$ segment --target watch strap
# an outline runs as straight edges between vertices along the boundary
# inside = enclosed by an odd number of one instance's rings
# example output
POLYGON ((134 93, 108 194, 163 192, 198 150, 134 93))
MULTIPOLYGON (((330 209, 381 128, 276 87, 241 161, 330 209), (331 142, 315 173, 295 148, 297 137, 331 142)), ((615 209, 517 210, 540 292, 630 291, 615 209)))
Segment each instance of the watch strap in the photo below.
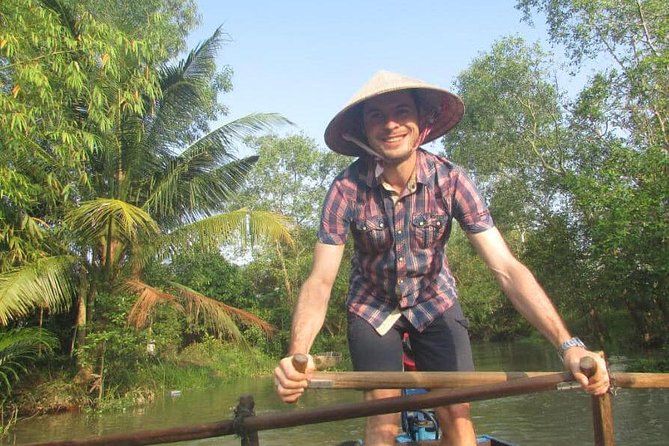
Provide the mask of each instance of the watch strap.
POLYGON ((558 352, 559 357, 563 360, 565 352, 572 347, 576 347, 587 348, 585 344, 577 337, 573 337, 563 342, 559 345, 558 352))

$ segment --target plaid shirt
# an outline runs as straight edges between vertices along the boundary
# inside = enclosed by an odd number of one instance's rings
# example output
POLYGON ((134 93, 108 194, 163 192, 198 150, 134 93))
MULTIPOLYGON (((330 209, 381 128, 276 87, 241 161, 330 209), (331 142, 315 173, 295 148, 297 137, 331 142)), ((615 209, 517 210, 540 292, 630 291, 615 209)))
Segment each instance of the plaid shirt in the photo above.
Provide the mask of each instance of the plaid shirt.
POLYGON ((333 181, 324 203, 318 237, 321 243, 339 245, 346 243, 350 227, 354 240, 355 253, 352 262, 347 304, 350 311, 364 318, 377 330, 397 307, 410 323, 419 330, 423 329, 450 307, 457 297, 455 280, 449 268, 445 245, 450 235, 453 217, 457 220, 464 231, 471 233, 482 232, 494 226, 490 213, 473 183, 462 169, 445 159, 418 148, 416 172, 417 188, 410 192, 405 190, 395 203, 375 173, 376 161, 368 157, 361 157, 353 163, 333 181))

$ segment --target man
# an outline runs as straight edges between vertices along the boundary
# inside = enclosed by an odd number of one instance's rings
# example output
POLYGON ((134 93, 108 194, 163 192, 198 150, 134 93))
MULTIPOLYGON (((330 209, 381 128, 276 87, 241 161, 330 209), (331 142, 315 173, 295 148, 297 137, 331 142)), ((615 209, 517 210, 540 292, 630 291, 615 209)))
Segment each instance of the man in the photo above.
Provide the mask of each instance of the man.
MULTIPOLYGON (((324 321, 331 289, 339 267, 349 229, 354 237, 355 251, 352 263, 348 301, 348 337, 354 369, 366 371, 402 370, 402 335, 408 332, 418 371, 468 371, 474 368, 465 319, 458 304, 454 278, 450 271, 445 249, 453 219, 457 220, 517 310, 559 350, 566 366, 585 390, 593 394, 602 394, 608 390, 609 383, 604 362, 598 355, 588 351, 580 340, 571 336, 551 302, 528 269, 514 258, 494 224, 487 208, 472 182, 461 169, 446 159, 424 151, 420 145, 440 137, 457 124, 464 112, 462 101, 450 92, 414 79, 381 70, 376 74, 331 121, 325 132, 325 142, 334 152, 360 157, 335 179, 326 197, 311 272, 301 289, 293 320, 288 357, 282 359, 275 371, 276 392, 286 402, 295 402, 306 388, 308 374, 314 369, 311 359, 306 374, 297 372, 290 361, 295 353, 307 354, 324 321), (594 357, 598 363, 598 373, 589 379, 579 372, 578 361, 585 355, 594 357)), ((444 435, 442 445, 474 445, 476 441, 468 403, 436 408, 444 435)), ((367 418, 365 445, 394 445, 399 420, 397 413, 367 418)), ((378 389, 365 393, 365 400, 399 396, 399 389, 378 389)))

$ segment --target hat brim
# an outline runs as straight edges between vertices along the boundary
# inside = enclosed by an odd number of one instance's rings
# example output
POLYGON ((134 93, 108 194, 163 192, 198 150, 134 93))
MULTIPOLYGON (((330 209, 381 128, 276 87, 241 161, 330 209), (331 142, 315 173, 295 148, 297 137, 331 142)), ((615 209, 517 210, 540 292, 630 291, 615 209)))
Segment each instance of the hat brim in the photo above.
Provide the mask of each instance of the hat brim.
POLYGON ((405 90, 414 90, 418 96, 420 104, 420 113, 428 113, 432 110, 440 110, 430 132, 422 143, 427 143, 441 137, 458 124, 464 114, 464 103, 458 96, 446 90, 435 87, 426 86, 423 82, 414 85, 409 84, 399 87, 383 89, 356 99, 348 104, 331 120, 326 129, 324 137, 326 145, 332 150, 338 153, 349 156, 360 156, 367 153, 353 142, 346 139, 342 136, 348 134, 363 141, 367 141, 361 120, 360 108, 361 104, 370 99, 385 94, 405 90))

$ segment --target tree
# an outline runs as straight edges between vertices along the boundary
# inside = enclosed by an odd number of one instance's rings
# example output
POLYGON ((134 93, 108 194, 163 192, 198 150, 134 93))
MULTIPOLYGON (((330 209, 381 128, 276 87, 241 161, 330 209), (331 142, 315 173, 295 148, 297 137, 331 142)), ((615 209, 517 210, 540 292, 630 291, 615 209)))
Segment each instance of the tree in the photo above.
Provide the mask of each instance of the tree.
POLYGON ((320 217, 320 209, 326 192, 335 176, 346 167, 350 159, 329 151, 323 151, 318 149, 314 140, 301 135, 295 135, 282 138, 272 135, 251 139, 248 144, 254 148, 260 159, 253 168, 245 185, 244 190, 235 201, 249 207, 283 213, 298 225, 305 227, 313 227, 318 224, 320 217))
POLYGON ((0 127, 0 188, 3 198, 0 203, 0 272, 46 256, 44 246, 56 243, 50 237, 53 222, 60 221, 69 203, 76 199, 76 186, 89 183, 88 161, 99 143, 100 135, 112 128, 114 116, 124 113, 138 113, 143 107, 143 97, 155 98, 158 92, 155 79, 147 69, 164 55, 150 33, 145 40, 137 41, 97 20, 82 8, 68 9, 60 1, 8 0, 0 4, 0 127))
POLYGON ((559 89, 551 59, 536 46, 529 47, 519 39, 502 39, 458 77, 457 88, 469 110, 458 129, 445 137, 447 155, 471 169, 490 202, 497 223, 502 226, 516 252, 532 267, 558 304, 576 323, 587 322, 601 341, 611 341, 605 320, 627 320, 615 327, 633 326, 627 334, 646 346, 661 343, 668 338, 666 288, 668 257, 666 247, 667 221, 666 197, 669 187, 665 124, 667 113, 666 88, 660 91, 667 81, 666 18, 657 2, 519 1, 527 13, 532 5, 546 12, 554 42, 565 44, 577 70, 583 57, 599 56, 606 50, 617 67, 600 63, 601 68, 573 99, 559 89))
POLYGON ((37 306, 56 311, 69 306, 74 285, 70 280, 75 257, 71 255, 62 221, 67 210, 80 198, 78 191, 90 185, 89 163, 100 142, 101 136, 113 126, 113 117, 125 113, 135 113, 143 108, 143 98, 155 98, 158 92, 150 66, 164 55, 150 31, 146 40, 137 41, 99 21, 82 8, 71 9, 59 1, 9 0, 0 4, 0 124, 4 130, 0 134, 0 279, 0 321, 24 316, 37 306))
MULTIPOLYGON (((257 131, 285 121, 277 115, 255 114, 221 126, 203 135, 199 134, 198 120, 209 110, 216 95, 211 92, 221 85, 213 82, 215 70, 214 58, 223 36, 219 29, 209 38, 176 65, 166 66, 160 71, 159 82, 162 93, 160 100, 151 105, 153 112, 142 116, 131 116, 119 122, 116 131, 94 162, 96 176, 92 192, 94 198, 83 203, 66 218, 87 258, 86 271, 113 283, 120 279, 140 298, 131 312, 130 320, 139 328, 157 303, 175 301, 177 296, 190 302, 190 314, 204 315, 206 323, 216 330, 227 330, 231 325, 226 316, 236 311, 177 284, 173 284, 171 293, 167 294, 141 281, 142 266, 147 261, 164 259, 173 253, 192 248, 193 244, 216 246, 233 236, 252 241, 266 236, 273 240, 291 241, 282 219, 271 213, 240 210, 223 213, 224 203, 237 191, 257 156, 239 160, 233 155, 234 143, 257 131)), ((93 298, 89 290, 89 297, 79 296, 79 327, 85 325, 85 310, 93 298)), ((258 322, 249 314, 239 310, 236 315, 258 322)))
POLYGON ((556 179, 565 174, 570 157, 563 117, 565 111, 559 102, 559 91, 548 80, 551 74, 548 56, 536 45, 529 48, 521 38, 504 38, 494 44, 489 53, 479 56, 457 79, 456 90, 466 100, 467 112, 460 125, 444 138, 446 155, 467 167, 490 201, 499 225, 518 232, 520 236, 533 227, 542 218, 542 214, 549 214, 559 192, 556 179))
POLYGON ((528 20, 531 10, 545 12, 551 41, 564 46, 575 70, 588 61, 597 61, 602 66, 579 95, 574 107, 571 128, 577 138, 575 145, 584 153, 579 174, 569 179, 568 187, 574 198, 574 209, 581 217, 584 237, 589 246, 591 264, 597 278, 599 292, 611 307, 626 311, 634 322, 638 338, 646 345, 662 345, 669 337, 669 303, 667 299, 669 252, 666 248, 669 216, 666 197, 669 192, 669 135, 667 127, 669 112, 669 16, 665 2, 656 0, 616 1, 524 0, 516 3, 528 20))
POLYGON ((573 0, 518 0, 516 7, 524 12, 526 21, 531 22, 531 10, 545 13, 550 37, 553 42, 563 45, 574 67, 578 68, 586 60, 598 60, 608 56, 604 77, 609 79, 612 88, 609 92, 610 99, 621 110, 609 121, 616 126, 627 131, 635 144, 647 147, 669 144, 669 135, 667 125, 669 101, 669 73, 667 69, 669 62, 669 16, 665 2, 661 0, 597 0, 593 1, 573 0))
MULTIPOLYGON (((23 101, 13 100, 19 79, 17 66, 53 56, 58 50, 41 54, 43 47, 29 47, 30 55, 16 49, 34 40, 23 15, 33 3, 25 5, 11 4, 2 19, 24 25, 20 32, 0 41, 6 49, 4 87, 2 119, 9 120, 12 107, 27 111, 31 106, 53 119, 71 115, 58 139, 69 142, 58 158, 63 160, 63 169, 52 176, 53 181, 66 185, 53 204, 44 201, 36 190, 32 209, 29 200, 2 203, 13 213, 30 216, 35 208, 52 212, 41 231, 42 240, 36 239, 34 257, 14 255, 14 264, 6 269, 0 281, 0 301, 13 310, 6 315, 12 318, 28 315, 34 305, 51 305, 39 297, 20 291, 46 288, 52 276, 72 286, 52 290, 59 302, 70 302, 72 289, 77 289, 77 327, 82 338, 98 289, 115 289, 122 284, 140 295, 139 308, 147 312, 157 301, 177 299, 141 281, 144 264, 165 259, 178 250, 191 249, 195 243, 214 245, 231 238, 252 242, 262 238, 290 241, 283 219, 271 213, 240 210, 223 213, 224 202, 236 191, 256 158, 237 159, 234 155, 235 143, 256 132, 286 121, 274 114, 254 114, 208 131, 205 120, 216 109, 216 93, 227 86, 217 74, 214 56, 224 37, 220 30, 177 64, 157 64, 166 53, 159 45, 160 38, 148 31, 147 43, 127 38, 122 32, 100 25, 117 39, 112 44, 76 47, 78 41, 89 42, 89 33, 96 23, 91 15, 68 9, 69 3, 46 2, 35 16, 49 18, 55 39, 72 34, 71 57, 90 61, 90 65, 74 64, 87 82, 76 92, 89 94, 83 99, 76 94, 51 109, 49 102, 38 102, 40 92, 23 101), (87 76, 103 71, 113 59, 119 75, 111 81, 101 74, 101 81, 90 84, 87 76), (43 275, 28 274, 37 266, 60 265, 43 275), (89 142, 84 153, 73 152, 78 142, 89 142), (17 281, 33 278, 30 288, 19 287, 17 281)), ((22 125, 14 128, 6 140, 12 149, 4 159, 7 171, 20 164, 27 176, 35 168, 21 164, 22 152, 32 160, 42 154, 56 152, 51 141, 38 137, 39 132, 22 125), (36 145, 24 133, 35 137, 36 145)), ((219 322, 226 309, 177 285, 181 297, 197 303, 189 308, 201 310, 219 322)), ((46 136, 50 134, 42 118, 35 117, 33 122, 46 136)), ((57 97, 66 92, 53 88, 57 97)), ((74 81, 65 76, 64 85, 74 81)), ((19 192, 31 189, 16 187, 19 192)), ((7 240, 8 247, 17 244, 7 240)))
MULTIPOLYGON (((140 2, 129 2, 125 0, 85 0, 86 10, 103 22, 138 40, 146 39, 147 26, 151 26, 156 34, 161 36, 163 49, 166 53, 168 58, 174 58, 188 49, 186 45, 186 39, 188 35, 199 23, 199 17, 197 11, 197 3, 193 0, 147 0, 140 2)), ((70 6, 76 3, 81 3, 80 0, 68 0, 70 6)))

